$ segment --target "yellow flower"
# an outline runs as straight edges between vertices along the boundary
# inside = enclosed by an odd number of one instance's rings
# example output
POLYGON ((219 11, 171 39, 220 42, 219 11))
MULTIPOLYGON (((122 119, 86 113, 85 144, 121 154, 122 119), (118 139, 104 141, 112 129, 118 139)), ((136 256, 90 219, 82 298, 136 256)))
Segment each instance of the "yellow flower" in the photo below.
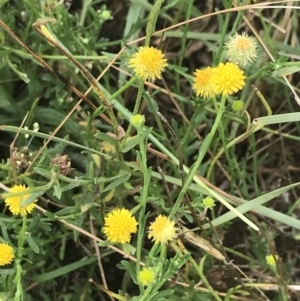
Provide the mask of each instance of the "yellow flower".
POLYGON ((148 237, 150 240, 152 236, 153 237, 153 241, 155 241, 155 243, 161 243, 165 244, 168 240, 172 240, 173 239, 177 236, 176 233, 176 229, 174 225, 175 223, 174 221, 170 221, 167 217, 162 215, 158 215, 154 222, 150 225, 148 233, 148 237))
POLYGON ((153 47, 139 47, 139 50, 133 56, 129 61, 129 67, 133 69, 135 73, 140 79, 145 80, 149 79, 153 82, 156 78, 161 79, 161 74, 165 68, 168 64, 166 59, 164 59, 164 54, 160 50, 153 47))
POLYGON ((139 272, 139 279, 140 283, 144 286, 148 286, 149 284, 153 283, 154 279, 154 273, 151 269, 147 268, 144 268, 143 270, 139 272))
POLYGON ((137 128, 141 127, 144 123, 145 122, 145 118, 144 115, 138 114, 134 115, 133 115, 130 120, 131 124, 135 127, 137 128))
POLYGON ((225 44, 225 53, 229 60, 234 63, 242 67, 246 67, 247 65, 252 64, 255 59, 257 56, 257 48, 258 44, 253 36, 248 36, 247 34, 243 33, 241 34, 243 35, 236 34, 232 37, 230 38, 229 42, 225 44))
POLYGON ((214 82, 216 85, 216 87, 218 94, 229 95, 230 95, 240 90, 244 87, 245 83, 244 79, 245 79, 244 73, 236 64, 229 62, 225 63, 227 64, 221 63, 215 68, 214 78, 214 82))
POLYGON ((9 245, 5 243, 0 243, 0 266, 3 266, 11 263, 14 257, 14 252, 13 248, 9 245))
POLYGON ((208 67, 202 70, 197 69, 194 73, 194 79, 193 88, 195 91, 197 96, 202 96, 200 97, 206 98, 213 97, 216 93, 216 86, 214 82, 214 68, 208 67))
MULTIPOLYGON (((31 195, 27 194, 27 195, 11 197, 6 198, 5 201, 6 206, 8 206, 10 211, 13 215, 16 215, 21 214, 21 216, 27 215, 27 213, 31 213, 35 207, 34 201, 35 202, 38 200, 35 200, 31 203, 25 207, 22 203, 31 195)), ((29 189, 28 186, 26 189, 25 185, 16 185, 10 189, 11 194, 12 193, 21 192, 25 191, 29 189)))
POLYGON ((267 264, 271 266, 275 266, 276 264, 277 259, 278 261, 278 257, 277 255, 273 256, 274 255, 268 255, 267 257, 266 255, 266 260, 267 264))
POLYGON ((105 21, 112 19, 111 12, 112 11, 106 10, 102 11, 100 14, 100 18, 104 20, 105 21))
POLYGON ((213 198, 209 196, 207 197, 204 199, 203 198, 203 203, 204 207, 208 209, 212 209, 215 205, 215 202, 213 198))
POLYGON ((137 222, 135 218, 129 210, 123 208, 121 209, 116 209, 109 213, 105 219, 105 224, 103 230, 108 240, 114 243, 123 243, 121 244, 129 243, 131 238, 131 234, 137 232, 137 222))

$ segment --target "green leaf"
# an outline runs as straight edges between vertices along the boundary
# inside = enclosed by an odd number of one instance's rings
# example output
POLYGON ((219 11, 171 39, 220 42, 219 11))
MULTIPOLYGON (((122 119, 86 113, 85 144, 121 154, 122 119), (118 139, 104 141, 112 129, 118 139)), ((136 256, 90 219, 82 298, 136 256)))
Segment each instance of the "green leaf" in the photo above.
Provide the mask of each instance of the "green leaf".
POLYGON ((60 260, 63 260, 65 256, 66 246, 66 237, 64 236, 62 236, 60 252, 59 251, 59 256, 60 260))
POLYGON ((260 126, 264 126, 272 124, 286 123, 295 122, 299 122, 300 120, 300 116, 299 112, 295 113, 291 113, 281 114, 269 116, 260 117, 253 120, 253 123, 256 125, 260 126))
POLYGON ((150 96, 146 94, 145 97, 147 104, 148 109, 152 114, 156 114, 159 110, 159 107, 157 103, 153 97, 153 95, 150 96))
POLYGON ((105 141, 113 145, 115 145, 115 140, 109 136, 105 133, 98 132, 98 133, 94 135, 94 137, 100 140, 105 141))
POLYGON ((49 178, 51 175, 51 170, 52 168, 48 166, 44 165, 40 165, 35 167, 34 166, 34 171, 39 174, 47 178, 49 178))
POLYGON ((91 264, 98 260, 97 259, 96 257, 91 257, 93 258, 87 258, 83 260, 75 262, 57 269, 50 272, 37 275, 31 278, 34 282, 35 281, 39 283, 51 280, 61 276, 66 275, 71 272, 76 270, 84 266, 90 265, 91 264))
POLYGON ((21 197, 21 207, 25 207, 32 203, 40 196, 44 194, 44 191, 38 191, 40 192, 35 192, 30 194, 29 197, 23 200, 22 199, 21 197))
POLYGON ((152 296, 149 300, 150 301, 150 300, 152 301, 156 300, 154 301, 159 300, 163 300, 162 298, 166 297, 167 296, 173 295, 174 294, 174 290, 172 289, 167 289, 162 291, 161 291, 158 293, 152 296))
POLYGON ((136 276, 136 271, 135 267, 132 263, 125 260, 122 260, 121 263, 120 263, 116 266, 120 269, 127 271, 130 275, 135 284, 139 284, 138 283, 136 276))
POLYGON ((80 186, 80 182, 73 181, 75 182, 69 183, 69 184, 62 187, 61 188, 61 192, 65 192, 66 191, 71 190, 76 187, 80 186))
POLYGON ((114 188, 120 185, 125 182, 131 177, 131 173, 125 171, 121 171, 120 174, 121 174, 119 178, 115 180, 106 187, 103 192, 109 191, 114 188))
MULTIPOLYGON (((40 229, 41 229, 48 232, 51 231, 51 225, 49 223, 42 220, 40 220, 39 225, 40 229)), ((55 218, 56 217, 52 218, 55 219, 55 218)))
POLYGON ((63 216, 71 214, 74 212, 74 208, 75 208, 73 205, 72 207, 68 207, 61 210, 55 213, 56 216, 63 216))
POLYGON ((140 139, 141 139, 139 135, 138 135, 131 137, 127 139, 125 144, 123 148, 122 149, 122 153, 126 153, 127 152, 133 148, 138 144, 140 139))
POLYGON ((99 241, 98 246, 102 247, 106 247, 112 245, 112 243, 110 241, 106 240, 101 242, 100 243, 99 241))
POLYGON ((105 111, 105 109, 102 105, 100 106, 93 112, 88 121, 88 123, 90 123, 103 112, 105 111))
POLYGON ((54 214, 48 211, 45 211, 44 214, 46 216, 52 220, 56 220, 56 218, 54 214))
POLYGON ((27 241, 32 250, 36 253, 39 254, 39 248, 35 241, 30 234, 27 238, 27 241))
POLYGON ((59 184, 59 182, 58 182, 53 186, 54 190, 53 196, 55 196, 59 199, 61 198, 62 192, 61 188, 59 184))
MULTIPOLYGON (((300 182, 298 182, 278 189, 266 194, 265 194, 250 201, 246 201, 241 199, 240 200, 245 203, 239 206, 235 209, 242 214, 254 210, 259 213, 264 215, 269 218, 274 219, 297 229, 300 229, 300 221, 285 214, 260 206, 267 202, 290 190, 291 189, 300 185, 300 182)), ((230 211, 212 221, 212 224, 215 226, 220 225, 235 218, 237 216, 231 211, 230 211)), ((204 228, 210 227, 207 223, 204 228)))
POLYGON ((272 74, 273 77, 282 77, 287 76, 289 75, 300 71, 300 67, 298 66, 292 66, 288 67, 284 67, 279 70, 274 71, 272 74))

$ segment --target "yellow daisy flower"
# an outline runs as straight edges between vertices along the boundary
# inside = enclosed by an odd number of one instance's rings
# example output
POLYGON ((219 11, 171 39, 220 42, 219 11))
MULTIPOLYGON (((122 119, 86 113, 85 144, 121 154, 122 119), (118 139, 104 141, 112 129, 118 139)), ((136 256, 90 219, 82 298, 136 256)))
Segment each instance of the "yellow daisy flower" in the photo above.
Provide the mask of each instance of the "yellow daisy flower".
POLYGON ((14 257, 14 252, 13 248, 9 245, 5 243, 0 243, 0 266, 3 266, 11 263, 13 260, 15 256, 14 257))
POLYGON ((153 283, 154 279, 154 273, 151 269, 147 268, 144 268, 143 270, 139 272, 139 279, 140 283, 144 286, 148 286, 149 284, 153 283))
POLYGON ((167 65, 167 59, 164 58, 164 54, 160 50, 153 47, 139 47, 139 50, 133 56, 129 61, 129 67, 133 69, 135 74, 141 79, 144 80, 150 79, 148 80, 154 81, 156 78, 159 79, 161 78, 161 74, 164 70, 167 65))
POLYGON ((221 63, 215 68, 214 75, 214 83, 215 83, 218 94, 229 95, 230 95, 240 90, 244 87, 245 83, 245 78, 243 70, 240 69, 236 64, 229 62, 225 63, 221 63))
POLYGON ((152 222, 149 228, 148 235, 149 240, 153 237, 153 241, 155 241, 155 243, 159 243, 166 244, 168 241, 173 239, 177 237, 176 233, 176 229, 174 225, 175 223, 174 221, 170 221, 167 217, 162 215, 158 215, 154 222, 152 222))
MULTIPOLYGON (((31 195, 27 195, 11 197, 6 198, 5 201, 6 206, 8 206, 10 211, 13 215, 17 215, 19 214, 22 216, 27 215, 27 213, 31 213, 35 207, 34 201, 35 202, 38 200, 35 200, 27 206, 23 206, 23 204, 22 203, 31 195)), ((9 192, 13 193, 16 192, 21 192, 25 191, 29 189, 28 186, 26 189, 25 185, 15 185, 15 186, 11 188, 9 192)))
POLYGON ((193 88, 195 91, 197 96, 202 96, 200 97, 206 98, 213 97, 216 93, 216 86, 214 82, 214 68, 208 67, 206 68, 201 70, 197 69, 194 73, 194 79, 193 88))
POLYGON ((137 232, 137 222, 135 218, 129 210, 123 208, 121 209, 116 209, 109 213, 105 219, 105 223, 103 231, 107 237, 107 239, 113 243, 123 243, 121 244, 129 243, 131 238, 131 234, 137 232))
POLYGON ((225 44, 225 53, 229 60, 234 63, 242 67, 246 67, 248 65, 253 63, 257 56, 257 49, 258 45, 257 42, 253 36, 249 36, 245 33, 242 33, 242 35, 236 34, 232 37, 230 38, 229 42, 225 44))

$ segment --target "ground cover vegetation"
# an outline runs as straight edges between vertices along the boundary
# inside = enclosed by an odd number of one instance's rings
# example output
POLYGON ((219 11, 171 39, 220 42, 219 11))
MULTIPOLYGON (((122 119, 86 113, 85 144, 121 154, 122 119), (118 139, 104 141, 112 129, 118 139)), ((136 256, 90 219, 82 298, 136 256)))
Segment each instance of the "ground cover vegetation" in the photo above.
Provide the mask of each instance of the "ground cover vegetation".
POLYGON ((0 194, 0 301, 39 300, 226 300, 300 300, 299 290, 300 266, 299 249, 299 136, 299 5, 298 1, 167 0, 143 1, 139 0, 25 1, 0 0, 0 194))

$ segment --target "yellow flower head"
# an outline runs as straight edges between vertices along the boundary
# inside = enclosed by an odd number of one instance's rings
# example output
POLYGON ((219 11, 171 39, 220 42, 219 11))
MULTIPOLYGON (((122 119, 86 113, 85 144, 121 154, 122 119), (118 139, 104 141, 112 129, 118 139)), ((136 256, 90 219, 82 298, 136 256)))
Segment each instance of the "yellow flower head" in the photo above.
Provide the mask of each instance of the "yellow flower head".
POLYGON ((0 243, 0 266, 3 266, 11 263, 14 257, 14 252, 13 248, 9 245, 5 243, 0 243))
POLYGON ((232 37, 230 38, 229 42, 225 44, 225 53, 229 60, 234 63, 242 67, 246 67, 247 65, 252 64, 255 59, 257 56, 257 48, 258 44, 253 36, 248 36, 247 34, 243 33, 242 35, 236 34, 232 37))
POLYGON ((206 98, 213 97, 216 93, 216 86, 214 82, 214 68, 208 67, 206 68, 201 70, 197 69, 194 73, 194 79, 193 88, 195 91, 197 96, 202 96, 200 97, 206 98))
POLYGON ((267 257, 266 255, 266 260, 267 264, 271 266, 275 266, 276 264, 276 260, 278 260, 278 256, 277 255, 273 256, 274 255, 268 255, 267 257))
POLYGON ((209 196, 203 199, 203 203, 204 207, 208 209, 212 209, 215 205, 215 200, 211 197, 209 196))
POLYGON ((221 63, 215 68, 214 79, 214 83, 216 84, 217 94, 230 95, 240 90, 244 87, 245 83, 244 79, 245 79, 244 73, 236 64, 229 62, 225 63, 221 63))
POLYGON ((105 219, 105 224, 103 230, 108 240, 114 243, 123 243, 121 244, 129 243, 131 238, 131 234, 137 232, 137 222, 135 218, 129 210, 123 208, 121 209, 116 209, 109 213, 105 219))
POLYGON ((145 118, 144 115, 138 114, 134 115, 133 115, 130 120, 131 124, 135 127, 137 128, 141 127, 144 123, 145 122, 145 118))
POLYGON ((145 80, 150 79, 148 80, 154 81, 156 78, 161 79, 161 74, 164 70, 167 65, 167 61, 164 57, 164 54, 160 50, 153 47, 139 47, 139 50, 133 56, 129 61, 129 67, 133 69, 135 73, 140 79, 145 80))
POLYGON ((106 10, 105 10, 101 12, 100 17, 102 19, 106 21, 107 20, 108 20, 112 19, 111 12, 112 11, 106 10))
MULTIPOLYGON (((34 201, 35 202, 38 200, 34 200, 33 202, 26 206, 23 205, 23 203, 30 195, 28 194, 26 195, 11 197, 6 198, 5 201, 6 206, 8 206, 10 211, 13 215, 16 215, 21 214, 21 216, 27 215, 27 213, 31 213, 35 207, 34 201)), ((25 185, 16 185, 10 189, 11 194, 12 193, 21 192, 25 191, 29 189, 28 186, 26 189, 25 185)))
POLYGON ((139 272, 139 281, 143 286, 147 286, 152 283, 153 283, 154 279, 154 273, 151 269, 147 268, 144 268, 143 270, 139 272))
POLYGON ((174 225, 175 223, 174 221, 170 221, 167 217, 162 215, 158 215, 154 222, 152 222, 149 228, 148 235, 149 240, 153 237, 153 241, 155 241, 155 243, 160 243, 165 244, 170 240, 174 239, 177 235, 176 234, 176 229, 174 225))

